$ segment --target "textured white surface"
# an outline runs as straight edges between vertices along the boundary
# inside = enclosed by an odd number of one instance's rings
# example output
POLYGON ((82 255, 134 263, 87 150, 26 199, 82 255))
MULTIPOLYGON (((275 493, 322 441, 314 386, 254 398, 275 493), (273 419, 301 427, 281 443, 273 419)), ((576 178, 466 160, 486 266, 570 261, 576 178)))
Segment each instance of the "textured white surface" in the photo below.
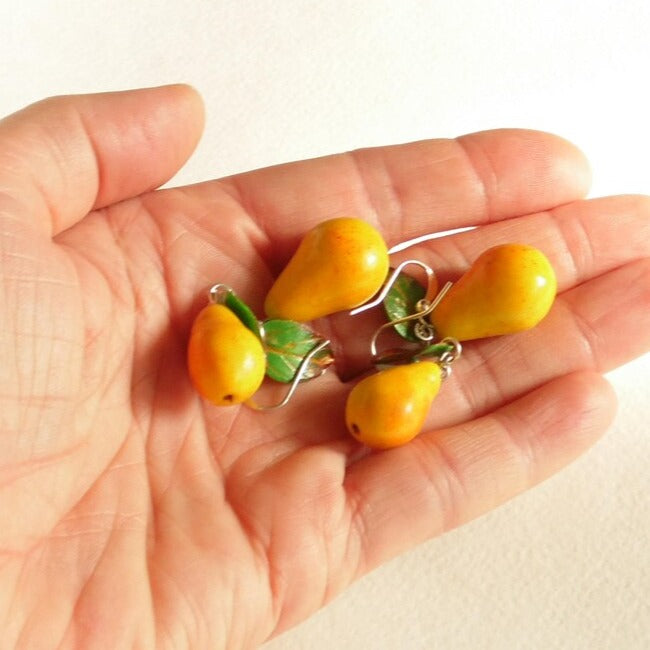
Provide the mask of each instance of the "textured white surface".
MULTIPOLYGON (((193 83, 206 98, 208 124, 200 149, 173 183, 191 182, 256 167, 358 147, 457 134, 498 126, 523 126, 555 131, 581 145, 593 163, 593 195, 627 192, 650 193, 647 67, 650 60, 650 4, 645 0, 575 2, 558 0, 425 2, 420 0, 336 2, 253 0, 174 2, 28 0, 0 5, 1 115, 46 95, 117 89, 181 81, 193 83)), ((650 647, 650 355, 611 374, 621 402, 620 414, 607 436, 577 463, 543 485, 484 518, 421 547, 366 577, 309 621, 266 645, 267 650, 350 648, 393 649, 642 649, 650 647)))

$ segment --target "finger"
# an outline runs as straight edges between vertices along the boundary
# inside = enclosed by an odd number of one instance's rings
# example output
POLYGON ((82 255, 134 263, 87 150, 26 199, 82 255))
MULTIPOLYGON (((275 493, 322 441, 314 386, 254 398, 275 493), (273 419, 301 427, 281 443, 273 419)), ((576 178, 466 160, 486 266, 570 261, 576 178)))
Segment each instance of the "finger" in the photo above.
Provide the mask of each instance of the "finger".
POLYGON ((604 432, 612 420, 615 409, 615 395, 605 380, 591 373, 580 373, 557 379, 533 392, 489 415, 459 426, 423 434, 406 446, 367 457, 348 469, 345 482, 350 504, 351 531, 349 563, 364 573, 407 548, 466 522, 492 509, 548 477, 582 453, 604 432))
POLYGON ((501 244, 519 242, 536 246, 546 254, 551 262, 558 278, 558 289, 561 291, 634 260, 650 256, 650 197, 641 195, 607 197, 585 201, 577 201, 542 212, 492 223, 475 230, 444 237, 406 249, 392 256, 393 266, 405 259, 414 258, 429 264, 440 277, 441 282, 447 279, 455 280, 488 248, 501 244))
MULTIPOLYGON (((560 291, 584 282, 636 260, 650 257, 650 198, 643 196, 619 196, 571 203, 549 211, 493 223, 474 230, 434 240, 402 251, 390 258, 393 266, 407 259, 416 259, 430 265, 437 273, 440 287, 446 280, 456 281, 479 256, 482 252, 494 245, 512 242, 521 242, 537 246, 548 256, 556 272, 560 291)), ((333 341, 338 353, 338 367, 344 378, 350 378, 367 368, 371 360, 369 342, 372 334, 385 320, 382 309, 376 309, 352 318, 347 314, 337 314, 320 326, 333 341)), ((640 300, 639 305, 647 305, 642 296, 637 296, 639 287, 623 286, 617 289, 622 294, 611 299, 612 306, 626 300, 629 293, 640 300)), ((597 304, 610 299, 606 294, 602 294, 597 304)), ((387 346, 390 339, 384 336, 381 343, 387 346)), ((399 339, 390 345, 403 344, 399 339)))
POLYGON ((75 223, 91 210, 131 197, 162 184, 177 171, 194 149, 202 130, 203 112, 200 98, 192 88, 181 85, 112 93, 51 98, 31 106, 0 121, 0 212, 31 222, 49 235, 55 235, 75 223))
POLYGON ((540 132, 521 130, 500 130, 474 134, 455 140, 433 140, 333 156, 260 170, 194 186, 181 193, 152 193, 146 196, 146 210, 175 225, 167 232, 183 231, 183 239, 173 234, 174 259, 168 259, 178 286, 186 289, 175 302, 174 310, 182 314, 188 312, 191 298, 215 280, 215 268, 221 267, 220 281, 230 284, 243 294, 255 310, 260 313, 266 292, 308 228, 325 219, 344 214, 354 214, 383 225, 384 233, 392 243, 433 230, 500 220, 514 215, 544 209, 582 197, 588 186, 589 171, 583 155, 572 145, 559 137, 540 132))
POLYGON ((307 229, 324 219, 350 214, 359 216, 379 226, 389 242, 394 243, 430 232, 484 223, 545 209, 583 197, 589 185, 590 172, 583 154, 571 144, 556 136, 541 132, 518 129, 502 129, 471 134, 455 139, 436 139, 395 146, 368 149, 260 170, 236 176, 221 182, 256 220, 274 243, 275 251, 287 253, 307 229))

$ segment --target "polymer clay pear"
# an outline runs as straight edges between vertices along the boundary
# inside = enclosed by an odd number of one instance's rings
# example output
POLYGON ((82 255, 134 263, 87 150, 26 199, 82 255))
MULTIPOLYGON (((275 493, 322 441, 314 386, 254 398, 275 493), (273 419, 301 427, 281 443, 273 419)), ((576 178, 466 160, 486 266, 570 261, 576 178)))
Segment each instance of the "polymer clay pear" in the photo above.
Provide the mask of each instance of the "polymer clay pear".
POLYGON ((353 308, 365 302, 377 292, 387 276, 389 263, 387 247, 380 233, 368 223, 355 217, 341 217, 322 222, 305 235, 293 256, 273 285, 266 298, 265 309, 267 316, 274 319, 285 319, 304 322, 340 311, 353 308))
POLYGON ((363 379, 353 388, 348 397, 345 416, 348 430, 353 437, 370 447, 378 449, 386 449, 405 444, 418 435, 428 414, 432 402, 439 390, 442 378, 442 370, 440 364, 430 361, 420 361, 404 365, 400 365, 384 369, 363 379))
POLYGON ((541 251, 529 245, 512 243, 493 247, 482 253, 468 270, 451 288, 432 313, 430 319, 438 337, 451 337, 463 341, 519 332, 534 327, 547 315, 555 298, 557 286, 555 273, 549 261, 541 251))
POLYGON ((206 399, 215 405, 228 406, 244 402, 256 392, 264 379, 266 366, 266 353, 259 338, 224 304, 211 304, 202 309, 194 321, 190 336, 187 355, 189 375, 197 391, 206 399))

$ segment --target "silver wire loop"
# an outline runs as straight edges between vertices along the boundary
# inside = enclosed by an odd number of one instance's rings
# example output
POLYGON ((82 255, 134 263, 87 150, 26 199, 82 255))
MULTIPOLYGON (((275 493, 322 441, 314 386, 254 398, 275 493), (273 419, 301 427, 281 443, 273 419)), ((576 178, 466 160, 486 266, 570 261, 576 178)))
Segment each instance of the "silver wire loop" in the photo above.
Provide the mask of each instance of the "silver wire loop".
POLYGON ((308 371, 310 363, 314 356, 331 344, 329 340, 324 340, 314 347, 303 359, 297 369, 296 373, 288 390, 283 399, 279 403, 268 405, 260 405, 251 398, 244 403, 249 407, 258 411, 266 411, 278 409, 286 405, 290 400, 295 392, 297 387, 300 382, 307 378, 311 379, 319 376, 325 372, 325 368, 315 375, 308 376, 308 371))
POLYGON ((451 363, 456 360, 461 356, 462 352, 462 346, 460 342, 456 339, 452 337, 444 337, 440 342, 440 344, 448 345, 452 346, 452 350, 446 351, 441 355, 440 360, 443 363, 451 363))
POLYGON ((428 342, 432 341, 435 337, 435 331, 432 325, 421 320, 419 320, 414 326, 413 331, 415 335, 420 341, 424 342, 428 342))
POLYGON ((440 342, 440 344, 452 345, 452 349, 444 352, 440 357, 437 362, 440 366, 441 370, 441 378, 443 381, 449 378, 452 373, 452 363, 460 357, 462 353, 462 345, 458 340, 451 337, 445 337, 440 342))
POLYGON ((223 304, 228 294, 232 292, 232 288, 227 285, 222 283, 218 283, 211 286, 209 290, 209 301, 214 304, 223 304))

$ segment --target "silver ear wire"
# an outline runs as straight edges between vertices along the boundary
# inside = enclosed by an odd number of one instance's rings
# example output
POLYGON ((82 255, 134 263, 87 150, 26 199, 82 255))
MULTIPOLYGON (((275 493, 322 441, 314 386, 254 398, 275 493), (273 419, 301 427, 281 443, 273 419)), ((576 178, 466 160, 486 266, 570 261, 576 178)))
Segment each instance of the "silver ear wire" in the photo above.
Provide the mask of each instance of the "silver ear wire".
POLYGON ((452 282, 447 282, 444 286, 430 303, 426 297, 418 302, 418 310, 413 314, 383 324, 376 330, 371 339, 370 345, 371 353, 373 360, 378 359, 377 348, 377 341, 380 334, 386 329, 401 323, 417 320, 416 326, 421 325, 421 332, 418 336, 417 328, 415 331, 417 337, 424 343, 433 339, 435 334, 431 325, 424 320, 438 305, 452 286, 452 282))
POLYGON ((427 276, 427 290, 423 300, 431 301, 434 297, 433 290, 435 286, 435 273, 429 266, 418 260, 413 259, 405 261, 398 265, 387 279, 377 297, 369 303, 364 304, 350 311, 349 315, 353 316, 380 305, 384 300, 400 274, 405 267, 411 265, 417 266, 424 270, 427 276))
POLYGON ((380 305, 393 287, 404 268, 410 265, 417 266, 425 271, 427 279, 427 286, 425 295, 416 305, 416 311, 404 317, 386 323, 379 327, 374 333, 370 343, 371 353, 373 360, 377 360, 377 341, 380 334, 386 329, 399 324, 415 320, 414 331, 415 336, 423 343, 431 342, 435 336, 433 326, 425 319, 438 305, 452 286, 452 282, 447 282, 443 288, 436 295, 436 277, 434 271, 426 264, 418 260, 411 259, 403 262, 396 267, 387 279, 378 295, 370 302, 354 309, 349 314, 353 316, 380 305))

